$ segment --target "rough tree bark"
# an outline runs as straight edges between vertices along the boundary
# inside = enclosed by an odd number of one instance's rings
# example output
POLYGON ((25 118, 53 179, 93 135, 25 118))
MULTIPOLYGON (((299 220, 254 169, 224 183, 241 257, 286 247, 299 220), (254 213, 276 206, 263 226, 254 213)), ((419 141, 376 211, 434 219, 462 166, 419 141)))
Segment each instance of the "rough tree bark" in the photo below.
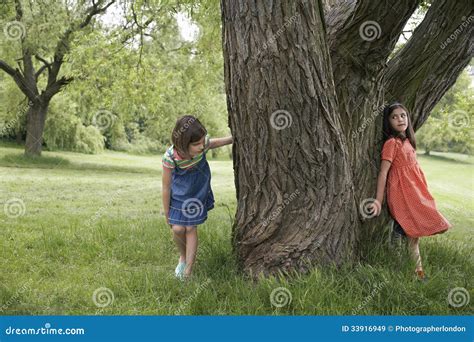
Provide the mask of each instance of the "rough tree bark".
POLYGON ((414 32, 413 36, 408 42, 389 62, 386 70, 387 90, 394 98, 402 99, 412 111, 413 121, 415 130, 419 129, 429 116, 432 109, 445 93, 455 82, 458 76, 467 65, 474 55, 474 2, 470 1, 435 1, 428 11, 425 19, 414 32))
MULTIPOLYGON (((73 78, 65 77, 59 77, 60 70, 65 56, 69 50, 69 45, 73 34, 77 31, 87 26, 95 15, 105 12, 116 0, 99 0, 86 10, 85 18, 80 21, 73 21, 60 38, 56 46, 53 58, 51 62, 32 52, 26 43, 26 31, 21 39, 22 63, 18 68, 13 68, 4 61, 0 60, 0 70, 2 70, 12 77, 19 88, 28 99, 29 107, 27 114, 25 153, 26 155, 37 156, 41 155, 43 140, 43 133, 49 104, 54 95, 60 92, 62 88, 71 82, 73 78), (38 79, 46 70, 48 74, 47 84, 44 90, 40 92, 38 88, 38 79), (33 61, 33 55, 43 65, 37 70, 35 69, 33 61)), ((20 0, 15 0, 16 21, 22 23, 23 13, 22 5, 20 0)))
POLYGON ((238 205, 233 233, 234 248, 244 272, 251 274, 272 274, 288 270, 306 271, 310 266, 332 263, 340 266, 345 260, 357 258, 360 250, 358 242, 362 231, 374 231, 387 222, 387 215, 369 221, 360 206, 366 199, 374 196, 381 144, 381 107, 388 100, 398 99, 413 107, 415 120, 421 115, 427 116, 434 105, 450 86, 472 55, 472 26, 461 34, 441 54, 449 52, 450 63, 445 63, 435 83, 432 79, 435 70, 423 69, 423 73, 409 74, 418 65, 434 58, 427 46, 435 46, 425 32, 437 32, 439 41, 451 33, 442 31, 458 26, 462 17, 472 15, 473 2, 464 0, 451 4, 444 0, 435 0, 424 20, 405 47, 388 61, 404 26, 419 4, 417 0, 381 1, 330 0, 308 1, 247 1, 221 0, 225 78, 230 127, 234 137, 234 166, 238 205), (449 25, 435 27, 440 18, 449 25), (405 62, 414 66, 404 72, 405 62))

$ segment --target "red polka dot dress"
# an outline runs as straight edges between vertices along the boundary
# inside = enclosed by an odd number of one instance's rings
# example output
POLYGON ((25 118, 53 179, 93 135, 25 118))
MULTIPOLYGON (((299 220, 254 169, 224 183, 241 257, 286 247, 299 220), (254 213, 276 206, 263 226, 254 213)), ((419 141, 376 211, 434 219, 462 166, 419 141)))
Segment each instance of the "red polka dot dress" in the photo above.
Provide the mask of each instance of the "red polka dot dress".
POLYGON ((392 217, 398 222, 409 237, 419 237, 437 234, 445 231, 452 226, 437 209, 434 199, 429 192, 424 174, 417 161, 415 150, 408 139, 391 138, 385 142, 382 152, 382 160, 387 160, 391 162, 391 167, 388 174, 387 183, 387 203, 392 217))

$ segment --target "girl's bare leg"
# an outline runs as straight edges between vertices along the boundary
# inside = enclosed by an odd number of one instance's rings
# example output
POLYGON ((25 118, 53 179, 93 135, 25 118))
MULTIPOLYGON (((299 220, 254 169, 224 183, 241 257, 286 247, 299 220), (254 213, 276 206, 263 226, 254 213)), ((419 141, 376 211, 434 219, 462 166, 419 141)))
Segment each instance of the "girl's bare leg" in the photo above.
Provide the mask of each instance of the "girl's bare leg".
POLYGON ((198 244, 197 226, 187 226, 186 229, 186 268, 184 274, 186 277, 191 275, 196 256, 198 244))
POLYGON ((419 238, 414 238, 408 237, 408 244, 411 255, 416 265, 416 271, 421 271, 422 269, 422 265, 420 253, 419 248, 419 238))
POLYGON ((173 233, 173 238, 178 248, 180 255, 179 262, 185 262, 186 260, 186 227, 177 225, 173 225, 172 227, 173 233))

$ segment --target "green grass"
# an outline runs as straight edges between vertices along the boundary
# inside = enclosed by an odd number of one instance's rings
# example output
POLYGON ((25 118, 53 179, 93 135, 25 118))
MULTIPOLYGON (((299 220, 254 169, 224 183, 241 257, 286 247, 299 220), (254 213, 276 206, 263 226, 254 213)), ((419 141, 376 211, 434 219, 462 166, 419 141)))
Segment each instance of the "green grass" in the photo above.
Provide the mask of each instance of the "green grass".
POLYGON ((468 158, 450 153, 445 156, 441 153, 436 153, 436 155, 430 156, 418 155, 418 160, 424 172, 428 182, 429 189, 435 199, 438 208, 449 220, 453 224, 453 228, 447 234, 449 237, 463 240, 467 237, 472 236, 474 224, 474 168, 473 170, 474 161, 472 157, 468 158))
POLYGON ((473 192, 472 163, 423 156, 419 159, 439 208, 454 225, 454 229, 444 235, 423 239, 421 247, 427 273, 432 277, 428 283, 420 283, 411 278, 412 266, 404 248, 396 248, 383 244, 374 247, 364 264, 348 265, 339 270, 331 268, 315 269, 308 275, 295 275, 286 280, 273 278, 250 281, 239 274, 231 251, 230 236, 233 216, 236 206, 232 162, 223 160, 211 161, 212 183, 216 199, 216 206, 206 223, 199 227, 200 246, 193 280, 183 284, 172 277, 178 256, 170 232, 160 212, 161 200, 160 156, 135 156, 111 151, 100 155, 87 155, 65 152, 46 152, 42 158, 31 160, 22 156, 20 148, 0 147, 0 266, 0 314, 114 314, 151 314, 155 315, 194 314, 310 315, 331 314, 397 314, 404 315, 427 314, 467 315, 473 313, 472 302, 459 308, 453 308, 447 303, 449 290, 458 287, 469 289, 471 298, 474 264, 472 257, 472 226, 473 192), (113 303, 103 308, 96 307, 92 299, 94 291, 103 287, 110 289, 114 297, 113 303), (281 308, 271 304, 271 293, 280 286, 291 292, 291 302, 281 308), (22 199, 25 214, 14 218, 15 205, 7 205, 12 211, 8 217, 3 210, 12 198, 22 199))

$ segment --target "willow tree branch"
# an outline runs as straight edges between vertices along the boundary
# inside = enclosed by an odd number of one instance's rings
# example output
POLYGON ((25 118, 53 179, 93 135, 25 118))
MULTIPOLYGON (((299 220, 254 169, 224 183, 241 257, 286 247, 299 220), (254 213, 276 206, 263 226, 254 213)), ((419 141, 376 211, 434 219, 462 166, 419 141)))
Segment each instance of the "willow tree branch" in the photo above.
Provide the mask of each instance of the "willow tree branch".
POLYGON ((452 1, 448 0, 436 0, 432 4, 422 22, 415 30, 411 38, 401 50, 389 61, 386 76, 386 90, 391 95, 388 99, 398 100, 403 102, 411 109, 414 128, 418 129, 425 122, 434 106, 454 83, 459 75, 474 55, 474 2, 467 0, 452 1))

